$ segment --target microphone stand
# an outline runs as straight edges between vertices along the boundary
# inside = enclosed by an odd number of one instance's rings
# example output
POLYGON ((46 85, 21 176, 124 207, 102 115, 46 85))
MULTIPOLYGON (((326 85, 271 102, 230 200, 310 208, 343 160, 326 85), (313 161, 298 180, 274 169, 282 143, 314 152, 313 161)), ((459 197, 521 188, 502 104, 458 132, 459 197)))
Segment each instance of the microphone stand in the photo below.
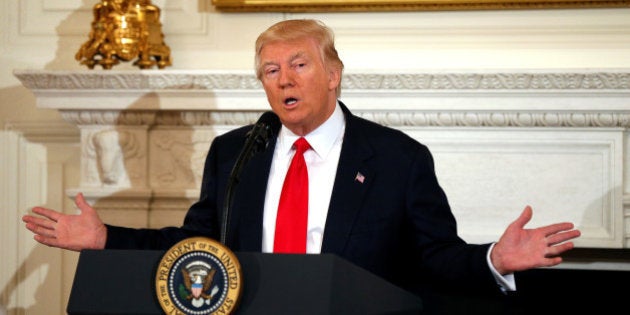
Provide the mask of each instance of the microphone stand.
POLYGON ((227 246, 228 229, 230 218, 230 214, 234 196, 234 191, 239 181, 239 178, 243 168, 255 154, 265 150, 267 148, 276 128, 280 123, 278 118, 273 112, 269 111, 263 114, 258 120, 252 129, 247 133, 247 137, 245 143, 231 172, 227 185, 222 217, 222 223, 220 239, 221 243, 227 246))

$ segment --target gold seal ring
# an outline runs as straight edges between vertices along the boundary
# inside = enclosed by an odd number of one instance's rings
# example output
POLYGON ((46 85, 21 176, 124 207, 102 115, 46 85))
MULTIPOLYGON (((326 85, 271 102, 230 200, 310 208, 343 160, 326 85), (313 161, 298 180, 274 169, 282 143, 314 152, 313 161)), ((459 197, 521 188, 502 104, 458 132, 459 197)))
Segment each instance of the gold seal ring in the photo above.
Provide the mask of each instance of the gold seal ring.
POLYGON ((195 315, 218 314, 232 314, 238 306, 242 292, 242 272, 240 264, 235 254, 224 245, 212 239, 205 237, 193 237, 182 240, 166 251, 158 265, 155 277, 155 292, 162 310, 167 314, 184 314, 195 315))

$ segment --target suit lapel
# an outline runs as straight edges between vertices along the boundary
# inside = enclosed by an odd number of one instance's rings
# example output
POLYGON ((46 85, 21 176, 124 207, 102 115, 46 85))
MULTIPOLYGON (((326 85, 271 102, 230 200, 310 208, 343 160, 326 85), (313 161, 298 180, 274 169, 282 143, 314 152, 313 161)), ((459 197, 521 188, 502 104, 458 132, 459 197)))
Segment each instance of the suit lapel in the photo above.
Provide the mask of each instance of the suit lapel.
POLYGON ((341 105, 346 116, 346 127, 337 171, 324 232, 324 237, 322 247, 322 252, 341 253, 344 249, 356 218, 365 196, 374 180, 375 172, 366 162, 373 154, 367 138, 363 134, 357 125, 358 121, 342 103, 341 105))

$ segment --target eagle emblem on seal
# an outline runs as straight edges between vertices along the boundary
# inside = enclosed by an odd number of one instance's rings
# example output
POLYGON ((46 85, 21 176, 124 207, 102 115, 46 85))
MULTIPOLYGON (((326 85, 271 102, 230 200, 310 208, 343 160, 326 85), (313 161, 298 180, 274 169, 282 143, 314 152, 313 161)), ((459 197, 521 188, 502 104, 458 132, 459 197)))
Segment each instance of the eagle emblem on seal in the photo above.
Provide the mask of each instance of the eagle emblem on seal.
POLYGON ((179 292, 180 298, 187 300, 194 306, 198 308, 203 306, 204 304, 209 305, 214 295, 219 291, 218 285, 212 286, 213 280, 216 270, 204 261, 195 261, 190 263, 181 269, 183 280, 183 284, 180 285, 179 292))

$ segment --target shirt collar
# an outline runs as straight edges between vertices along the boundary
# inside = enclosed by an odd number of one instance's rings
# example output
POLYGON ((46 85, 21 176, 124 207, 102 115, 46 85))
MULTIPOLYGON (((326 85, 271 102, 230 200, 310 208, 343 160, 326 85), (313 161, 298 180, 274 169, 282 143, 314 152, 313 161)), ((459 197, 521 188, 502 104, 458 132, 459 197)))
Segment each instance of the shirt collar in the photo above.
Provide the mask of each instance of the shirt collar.
MULTIPOLYGON (((324 159, 331 151, 335 143, 343 135, 343 131, 345 128, 345 118, 342 110, 338 103, 337 104, 333 113, 321 126, 320 126, 305 136, 312 149, 320 158, 324 159)), ((278 150, 283 155, 288 155, 291 153, 292 145, 299 137, 283 125, 280 131, 278 141, 278 150)))

